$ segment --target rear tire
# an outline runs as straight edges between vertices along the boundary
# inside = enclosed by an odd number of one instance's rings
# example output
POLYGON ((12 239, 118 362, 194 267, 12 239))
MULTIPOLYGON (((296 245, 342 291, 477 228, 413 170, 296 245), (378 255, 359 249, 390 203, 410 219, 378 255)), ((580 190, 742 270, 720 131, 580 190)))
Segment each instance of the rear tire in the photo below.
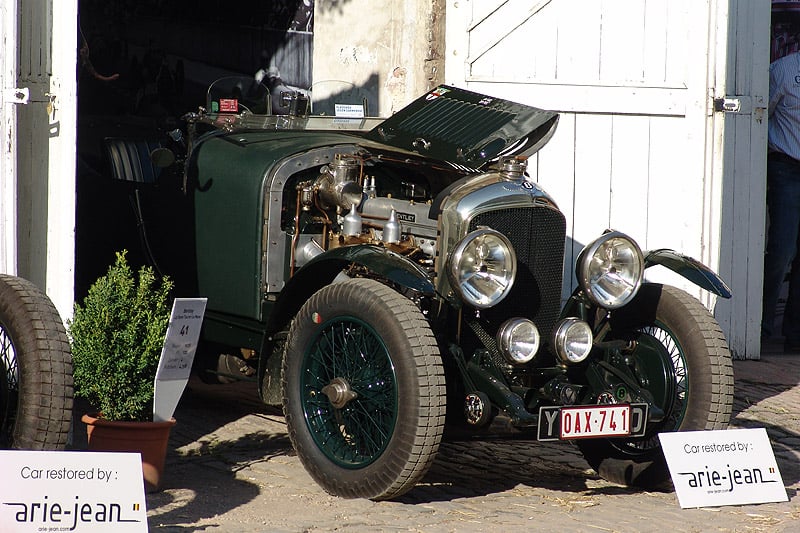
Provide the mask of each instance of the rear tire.
POLYGON ((29 281, 17 277, 0 274, 0 377, 0 448, 9 448, 35 450, 60 450, 65 448, 72 420, 73 389, 71 352, 63 322, 49 298, 29 281))
POLYGON ((732 409, 734 383, 731 357, 726 340, 716 320, 698 300, 674 287, 646 283, 631 304, 614 312, 611 319, 612 334, 618 338, 635 339, 638 344, 632 355, 639 365, 639 370, 650 383, 646 387, 653 396, 655 404, 665 412, 664 420, 648 427, 646 437, 634 439, 583 440, 576 442, 585 458, 600 476, 614 483, 651 489, 669 489, 671 485, 669 472, 658 438, 658 432, 726 429, 729 423, 732 409))
POLYGON ((411 489, 428 470, 438 450, 445 419, 445 380, 437 343, 423 315, 411 301, 375 280, 355 279, 325 287, 313 295, 303 306, 292 323, 284 354, 282 372, 282 395, 289 436, 300 459, 309 473, 328 492, 339 497, 383 500, 396 497, 411 489))

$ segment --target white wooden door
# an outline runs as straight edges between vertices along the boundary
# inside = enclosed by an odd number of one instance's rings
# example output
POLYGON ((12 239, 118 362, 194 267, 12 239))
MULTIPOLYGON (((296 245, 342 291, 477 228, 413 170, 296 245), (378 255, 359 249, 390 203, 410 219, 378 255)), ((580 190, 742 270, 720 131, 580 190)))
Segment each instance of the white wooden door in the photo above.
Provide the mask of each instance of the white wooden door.
MULTIPOLYGON (((582 247, 609 226, 633 236, 644 249, 671 248, 701 260, 716 271, 722 271, 737 295, 721 317, 738 356, 750 356, 747 345, 729 331, 747 310, 741 294, 753 294, 761 278, 748 268, 743 274, 730 268, 733 240, 728 221, 734 202, 747 202, 746 211, 759 201, 754 218, 763 217, 763 201, 756 192, 744 199, 730 187, 727 164, 747 163, 750 151, 733 158, 722 157, 729 148, 745 150, 745 144, 730 145, 726 137, 728 118, 744 128, 764 129, 745 116, 712 111, 714 96, 737 94, 725 91, 726 76, 731 74, 727 61, 729 16, 741 15, 724 0, 461 0, 447 2, 447 83, 560 112, 560 124, 554 138, 529 164, 529 172, 551 193, 567 216, 568 234, 564 297, 575 287, 572 263, 582 247)), ((680 285, 714 309, 714 298, 670 272, 649 269, 648 278, 680 285)), ((768 0, 730 0, 733 5, 749 6, 749 15, 769 15, 768 0)), ((759 245, 758 230, 749 232, 750 252, 759 245)), ((760 150, 757 133, 746 148, 760 150)), ((753 19, 740 20, 743 28, 753 19)))
POLYGON ((766 153, 770 16, 771 4, 769 0, 733 0, 728 17, 728 38, 719 44, 727 44, 727 53, 717 52, 716 57, 728 57, 727 61, 716 61, 716 99, 727 98, 734 111, 713 114, 715 120, 710 125, 715 145, 713 162, 710 195, 721 195, 720 210, 720 230, 718 250, 711 248, 709 252, 719 254, 719 272, 731 286, 735 296, 731 300, 719 300, 714 312, 738 358, 756 359, 760 357, 760 331, 766 215, 766 153))
POLYGON ((30 280, 47 293, 64 319, 71 317, 74 294, 75 164, 76 132, 77 0, 2 1, 3 27, 3 88, 24 88, 28 96, 25 103, 15 104, 14 112, 9 114, 8 91, 4 93, 3 110, 2 199, 0 203, 2 207, 2 269, 30 280), (15 30, 14 38, 8 39, 7 31, 15 30))
MULTIPOLYGON (((0 2, 0 29, 4 38, 0 44, 0 111, 0 134, 2 139, 16 139, 16 107, 20 101, 24 101, 23 95, 16 92, 17 68, 16 56, 17 14, 17 2, 0 2)), ((17 181, 16 164, 16 143, 2 143, 0 153, 0 273, 16 274, 16 185, 17 181)))

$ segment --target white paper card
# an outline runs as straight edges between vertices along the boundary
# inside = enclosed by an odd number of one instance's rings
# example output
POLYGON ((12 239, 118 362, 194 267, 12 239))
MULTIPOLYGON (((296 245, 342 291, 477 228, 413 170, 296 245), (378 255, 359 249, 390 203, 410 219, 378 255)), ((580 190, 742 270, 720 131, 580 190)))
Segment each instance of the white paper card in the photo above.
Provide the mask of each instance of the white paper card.
POLYGON ((148 532, 141 459, 138 453, 62 452, 27 451, 0 451, 0 530, 9 533, 29 533, 45 531, 69 531, 77 533, 108 533, 148 532))
POLYGON ((192 366, 206 307, 207 298, 175 298, 165 338, 158 369, 156 375, 156 380, 164 381, 188 379, 192 366))
POLYGON ((747 504, 789 501, 765 428, 662 433, 659 436, 675 488, 679 503, 682 508, 747 504))
POLYGON ((207 302, 207 298, 175 298, 154 383, 155 391, 153 410, 153 421, 165 421, 171 419, 190 376, 207 302))

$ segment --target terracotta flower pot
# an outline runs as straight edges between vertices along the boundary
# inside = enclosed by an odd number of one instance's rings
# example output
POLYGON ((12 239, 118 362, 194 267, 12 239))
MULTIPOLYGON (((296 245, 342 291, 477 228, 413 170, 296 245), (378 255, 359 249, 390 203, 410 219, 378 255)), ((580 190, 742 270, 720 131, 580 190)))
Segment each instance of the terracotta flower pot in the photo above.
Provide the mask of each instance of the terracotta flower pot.
POLYGON ((92 451, 125 452, 140 452, 141 459, 146 492, 156 492, 160 489, 170 431, 177 421, 173 417, 170 421, 156 422, 128 422, 112 421, 86 414, 82 416, 82 421, 87 424, 88 449, 92 451))

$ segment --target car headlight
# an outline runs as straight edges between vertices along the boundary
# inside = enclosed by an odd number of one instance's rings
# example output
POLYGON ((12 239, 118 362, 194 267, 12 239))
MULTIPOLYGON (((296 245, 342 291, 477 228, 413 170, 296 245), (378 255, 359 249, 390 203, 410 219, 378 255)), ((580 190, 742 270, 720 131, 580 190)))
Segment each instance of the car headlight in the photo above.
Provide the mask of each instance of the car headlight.
POLYGON ((496 334, 498 346, 505 359, 512 364, 523 364, 532 360, 538 351, 540 343, 540 336, 537 326, 531 321, 524 318, 512 318, 503 323, 496 334))
POLYGON ((448 268, 451 283, 465 302, 477 308, 489 308, 500 302, 510 291, 516 275, 516 256, 510 241, 502 234, 489 228, 481 228, 470 233, 459 242, 450 257, 448 268))
POLYGON ((557 325, 554 336, 554 345, 560 360, 565 364, 575 364, 584 360, 590 354, 593 344, 593 334, 590 326, 585 322, 576 318, 568 318, 563 320, 557 325))
POLYGON ((619 232, 609 232, 585 247, 579 255, 576 273, 581 287, 595 304, 608 309, 618 308, 628 303, 637 293, 641 284, 644 264, 643 255, 638 245, 629 237, 619 232))

